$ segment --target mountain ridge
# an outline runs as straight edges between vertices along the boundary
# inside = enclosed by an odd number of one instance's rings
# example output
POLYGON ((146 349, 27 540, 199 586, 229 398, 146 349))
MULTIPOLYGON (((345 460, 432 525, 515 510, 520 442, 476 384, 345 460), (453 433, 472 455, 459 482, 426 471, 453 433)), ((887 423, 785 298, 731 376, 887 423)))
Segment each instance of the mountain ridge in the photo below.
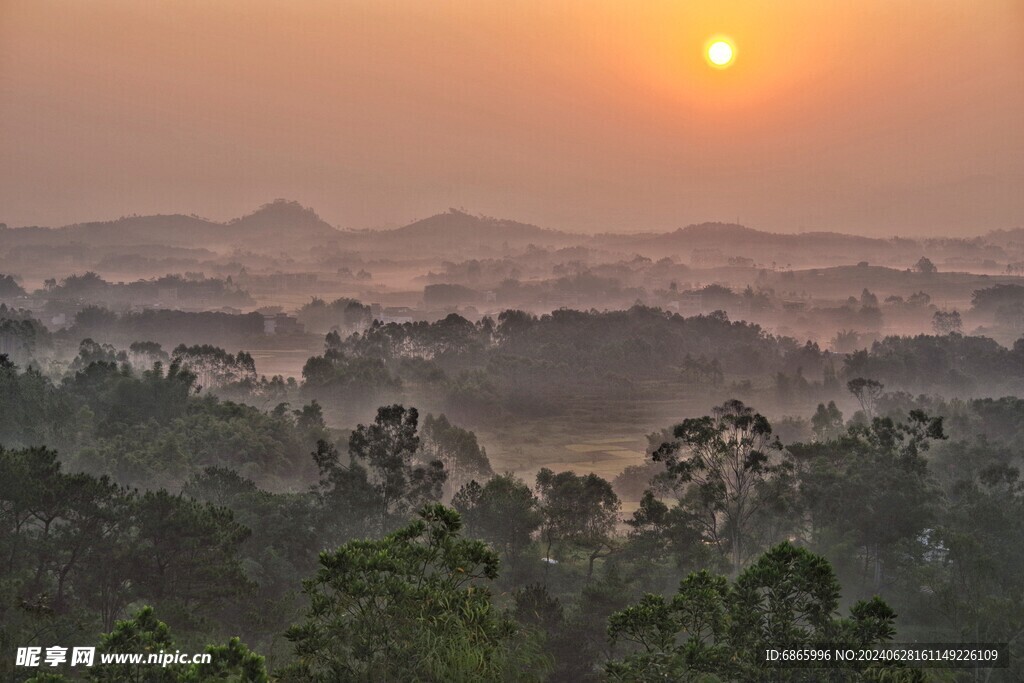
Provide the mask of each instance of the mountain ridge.
MULTIPOLYGON (((919 248, 922 243, 918 238, 876 237, 834 231, 772 232, 732 222, 704 221, 666 231, 584 234, 543 227, 510 219, 471 214, 461 209, 451 209, 391 229, 341 229, 326 222, 311 208, 292 200, 277 199, 241 216, 220 223, 192 214, 160 214, 123 216, 113 220, 75 223, 58 227, 23 226, 0 229, 0 242, 37 245, 83 242, 98 244, 155 242, 171 245, 238 247, 245 248, 255 240, 262 246, 285 248, 299 244, 320 244, 340 240, 360 244, 401 242, 413 248, 439 249, 481 247, 583 244, 652 253, 681 253, 686 250, 723 246, 743 252, 763 248, 807 247, 809 242, 821 247, 838 248, 845 246, 919 248)), ((1021 227, 992 231, 975 239, 1006 242, 1021 235, 1021 227)))

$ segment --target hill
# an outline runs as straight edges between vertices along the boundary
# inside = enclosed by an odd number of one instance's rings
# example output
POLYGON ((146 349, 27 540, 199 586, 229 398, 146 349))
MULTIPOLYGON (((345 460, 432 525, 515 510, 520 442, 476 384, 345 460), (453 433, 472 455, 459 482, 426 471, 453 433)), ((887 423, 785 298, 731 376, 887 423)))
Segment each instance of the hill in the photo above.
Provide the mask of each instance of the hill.
POLYGON ((256 250, 319 243, 339 237, 339 231, 324 221, 311 209, 304 207, 297 202, 279 199, 262 206, 252 213, 225 223, 219 223, 198 217, 179 214, 123 217, 112 221, 81 223, 53 229, 33 227, 0 230, 0 246, 9 247, 33 245, 44 246, 57 246, 77 243, 95 246, 135 244, 219 248, 238 248, 256 250))
POLYGON ((599 245, 609 248, 628 248, 637 253, 654 258, 675 255, 685 262, 702 257, 696 252, 706 252, 703 256, 711 266, 717 258, 739 257, 752 259, 761 264, 826 265, 842 262, 849 263, 861 260, 882 260, 888 263, 904 263, 920 250, 920 246, 915 240, 875 238, 831 232, 808 232, 793 234, 784 234, 761 231, 734 223, 707 222, 691 225, 666 233, 635 235, 602 235, 595 239, 599 245))
POLYGON ((443 249, 492 247, 501 248, 506 244, 510 246, 523 246, 531 243, 539 246, 560 245, 585 240, 583 236, 565 233, 511 220, 472 215, 456 209, 416 221, 403 227, 377 233, 378 238, 390 241, 395 240, 416 245, 443 249))

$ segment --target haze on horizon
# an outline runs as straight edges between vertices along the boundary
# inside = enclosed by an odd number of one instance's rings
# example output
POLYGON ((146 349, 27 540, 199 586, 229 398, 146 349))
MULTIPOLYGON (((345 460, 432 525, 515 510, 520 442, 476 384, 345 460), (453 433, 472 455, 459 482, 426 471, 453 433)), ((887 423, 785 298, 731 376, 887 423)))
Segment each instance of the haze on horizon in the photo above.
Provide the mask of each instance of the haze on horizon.
POLYGON ((273 197, 294 197, 340 227, 392 227, 453 207, 579 232, 666 230, 707 220, 735 221, 771 231, 833 230, 875 235, 968 235, 1024 224, 1024 6, 1014 0, 915 2, 904 0, 646 2, 528 0, 513 6, 476 0, 365 2, 222 0, 213 3, 41 0, 1 0, 0 5, 0 220, 10 225, 57 225, 137 213, 197 213, 219 221, 242 215, 273 197), (700 48, 715 33, 727 33, 737 45, 737 62, 724 72, 707 68, 700 48))

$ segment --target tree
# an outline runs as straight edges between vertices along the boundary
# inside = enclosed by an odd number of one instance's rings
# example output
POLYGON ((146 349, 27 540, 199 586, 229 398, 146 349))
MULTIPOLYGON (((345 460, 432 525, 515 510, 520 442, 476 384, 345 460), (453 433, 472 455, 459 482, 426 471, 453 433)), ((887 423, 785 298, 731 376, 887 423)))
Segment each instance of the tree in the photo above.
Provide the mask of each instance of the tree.
POLYGON ((933 316, 932 325, 936 334, 941 335, 947 335, 955 333, 959 334, 962 330, 962 318, 958 311, 954 310, 950 312, 942 311, 936 311, 933 316))
POLYGON ((1010 677, 1019 680, 1024 673, 1020 657, 1020 637, 1024 632, 1024 579, 1020 570, 1024 563, 1024 488, 1018 467, 995 462, 968 479, 957 481, 949 488, 940 523, 928 535, 928 556, 931 561, 919 567, 912 577, 928 588, 927 596, 945 617, 945 625, 952 637, 974 642, 1006 642, 1010 644, 1010 677))
POLYGON ((1017 284, 999 284, 991 287, 975 290, 972 294, 972 310, 979 313, 994 314, 1002 309, 1012 311, 1019 310, 1024 303, 1024 286, 1017 284))
POLYGON ((7 309, 6 305, 0 303, 0 347, 10 362, 29 364, 35 362, 35 353, 42 346, 47 345, 51 342, 49 332, 39 321, 31 317, 25 312, 17 312, 12 309, 7 309))
POLYGON ((529 680, 540 675, 544 664, 523 645, 522 635, 514 622, 495 608, 486 584, 498 577, 498 556, 481 541, 462 539, 460 514, 436 503, 423 508, 415 521, 378 541, 353 540, 332 552, 321 553, 318 573, 303 583, 311 604, 304 622, 289 629, 285 637, 294 643, 297 662, 283 680, 322 681, 420 680, 466 681, 529 680))
POLYGON ((914 269, 918 272, 924 274, 932 274, 937 272, 937 268, 931 260, 923 256, 915 263, 914 269))
POLYGON ((747 556, 753 549, 749 547, 755 529, 772 506, 781 501, 779 487, 788 487, 791 466, 767 419, 738 400, 731 400, 714 409, 713 415, 684 420, 673 429, 673 440, 664 443, 652 453, 653 460, 665 462, 667 480, 683 491, 686 507, 693 509, 707 541, 717 546, 729 558, 734 574, 738 573, 747 556))
POLYGON ((186 483, 183 493, 199 500, 230 508, 238 522, 252 530, 252 535, 238 548, 239 555, 248 577, 256 585, 244 597, 229 604, 227 618, 221 618, 233 628, 233 632, 251 642, 260 643, 268 655, 273 658, 279 639, 264 645, 259 639, 271 633, 279 633, 292 623, 301 608, 301 598, 297 594, 296 577, 309 575, 316 567, 315 548, 334 545, 335 527, 325 528, 321 520, 336 517, 335 510, 321 507, 317 496, 306 492, 289 492, 275 493, 259 489, 253 482, 226 468, 209 467, 186 483))
MULTIPOLYGON (((96 655, 120 653, 159 653, 173 651, 174 645, 170 630, 167 624, 157 619, 152 607, 144 607, 130 619, 118 621, 112 631, 101 636, 96 655)), ((127 663, 95 667, 89 672, 92 680, 113 683, 119 683, 123 681, 145 681, 155 683, 172 683, 180 678, 180 667, 154 667, 145 663, 140 664, 127 663)))
MULTIPOLYGON (((269 681, 263 657, 251 651, 237 638, 233 638, 225 645, 207 646, 204 651, 210 657, 210 662, 183 664, 109 664, 90 668, 89 680, 107 683, 126 683, 138 681, 149 683, 201 683, 220 680, 241 683, 265 683, 269 681)), ((155 616, 153 607, 144 607, 131 619, 119 621, 111 632, 103 635, 96 650, 97 659, 104 654, 165 654, 174 655, 177 651, 169 627, 155 616)))
POLYGON ((387 530, 395 516, 402 516, 426 502, 439 500, 446 475, 443 464, 437 460, 424 465, 415 464, 415 456, 421 443, 417 434, 418 412, 415 408, 407 409, 398 404, 379 408, 374 423, 368 426, 360 424, 352 433, 348 444, 352 462, 365 466, 378 497, 380 530, 387 530))
POLYGON ((380 521, 379 516, 382 505, 378 488, 371 483, 366 467, 350 458, 347 464, 341 463, 340 454, 334 445, 325 440, 319 440, 312 455, 320 474, 319 484, 315 489, 322 509, 320 534, 334 546, 351 538, 370 534, 380 521))
POLYGON ((464 484, 472 480, 484 481, 494 475, 485 450, 479 443, 475 434, 452 424, 445 415, 434 416, 428 413, 422 425, 419 458, 425 465, 439 460, 443 465, 447 476, 444 489, 446 496, 453 495, 464 484))
POLYGON ((155 363, 167 364, 170 360, 169 355, 164 351, 159 343, 148 341, 130 343, 128 355, 129 360, 134 367, 142 369, 148 369, 155 363))
POLYGON ((133 575, 140 594, 160 604, 163 611, 178 606, 186 614, 198 616, 246 590, 251 584, 244 572, 237 554, 238 548, 249 536, 250 530, 234 521, 234 515, 229 509, 201 503, 160 490, 147 492, 140 497, 134 514, 138 541, 133 575))
MULTIPOLYGON (((84 618, 95 624, 109 613, 98 614, 90 608, 102 607, 103 594, 95 589, 94 573, 98 570, 106 575, 124 572, 125 566, 116 562, 123 559, 110 539, 117 539, 130 548, 132 523, 125 505, 126 492, 105 478, 97 478, 87 474, 63 472, 55 452, 44 448, 34 448, 9 451, 0 447, 0 564, 4 578, 0 583, 0 642, 34 644, 41 638, 82 637, 84 618)), ((120 608, 129 602, 129 591, 120 586, 105 604, 120 608)), ((5 663, 0 663, 0 672, 6 671, 5 663)))
POLYGON ((25 295, 25 290, 19 285, 13 276, 6 274, 0 274, 0 298, 13 298, 25 295))
POLYGON ((651 573, 654 563, 668 558, 673 561, 662 580, 674 582, 680 571, 686 572, 701 568, 728 568, 728 563, 719 551, 707 543, 700 514, 678 500, 672 507, 658 499, 653 491, 647 490, 643 495, 638 508, 625 523, 630 527, 627 542, 623 548, 623 559, 633 561, 643 570, 645 582, 649 584, 657 579, 651 573))
POLYGON ((827 408, 824 403, 819 403, 815 414, 811 420, 812 429, 815 439, 820 441, 829 440, 838 436, 843 433, 844 424, 842 412, 838 409, 834 401, 829 401, 827 408))
POLYGON ((878 308, 878 297, 866 288, 864 288, 861 295, 860 300, 861 306, 868 308, 878 308))
POLYGON ((894 574, 908 554, 907 544, 919 544, 926 529, 934 523, 938 493, 930 477, 925 453, 935 441, 945 439, 942 418, 932 417, 919 410, 912 410, 902 423, 889 418, 874 418, 869 425, 853 424, 841 438, 813 444, 791 444, 789 448, 799 465, 801 493, 808 513, 807 539, 812 546, 828 552, 838 563, 840 557, 845 561, 840 568, 860 577, 861 589, 866 592, 877 592, 885 586, 887 575, 894 574))
POLYGON ((864 414, 869 420, 874 417, 876 403, 883 393, 884 385, 876 380, 858 377, 849 381, 847 384, 848 391, 858 399, 864 414))
POLYGON ((861 335, 855 330, 839 330, 830 342, 833 350, 837 353, 850 353, 857 350, 861 344, 861 335))
POLYGON ((908 304, 921 307, 926 306, 931 303, 931 296, 927 293, 923 291, 918 291, 910 295, 907 300, 908 304))
POLYGON ((127 355, 123 352, 118 352, 111 344, 103 344, 96 342, 89 337, 80 342, 78 355, 74 360, 71 367, 75 370, 87 368, 91 363, 106 363, 115 365, 119 363, 127 362, 127 355))
MULTIPOLYGON (((849 618, 838 618, 840 587, 828 560, 785 542, 770 549, 737 577, 734 583, 705 571, 692 573, 681 582, 677 593, 670 599, 647 593, 639 603, 612 615, 607 631, 613 647, 625 642, 631 650, 625 657, 609 661, 605 670, 613 681, 657 680, 739 680, 816 680, 818 671, 769 669, 762 652, 783 642, 788 647, 810 647, 825 643, 846 643, 853 647, 870 647, 890 641, 895 635, 893 610, 878 597, 852 605, 849 618)), ((865 666, 850 664, 848 674, 865 666)))
POLYGON ((523 550, 530 544, 533 535, 543 522, 543 516, 538 509, 539 502, 528 485, 511 474, 504 474, 490 479, 482 486, 473 480, 462 487, 453 499, 452 506, 462 515, 468 535, 485 541, 501 552, 508 561, 515 562, 523 550))
POLYGON ((614 551, 613 539, 621 504, 610 483, 595 474, 579 475, 569 471, 556 474, 548 468, 543 468, 537 474, 536 487, 543 519, 541 534, 546 544, 545 559, 550 566, 552 547, 554 543, 568 543, 585 549, 588 553, 588 582, 592 576, 595 560, 614 551))
POLYGON ((551 595, 545 585, 537 583, 524 586, 513 594, 516 621, 538 631, 543 637, 545 650, 555 664, 548 680, 592 683, 602 680, 595 666, 606 649, 607 636, 604 624, 613 612, 626 606, 624 585, 612 576, 585 585, 574 608, 568 610, 564 608, 560 599, 551 595))
POLYGON ((108 334, 118 323, 118 314, 102 306, 94 305, 88 305, 75 314, 74 323, 75 332, 87 332, 99 334, 108 334))
POLYGON ((257 376, 254 359, 249 353, 241 351, 233 355, 218 347, 205 344, 190 347, 182 344, 173 350, 172 357, 174 361, 183 367, 190 369, 197 377, 201 387, 212 388, 244 381, 255 381, 257 376))
MULTIPOLYGON (((323 355, 309 358, 303 367, 302 374, 304 381, 303 388, 306 393, 329 398, 335 401, 370 400, 387 390, 400 388, 401 383, 387 368, 383 359, 346 353, 336 348, 328 348, 323 355)), ((332 333, 328 335, 329 344, 333 335, 341 343, 336 334, 332 333)))

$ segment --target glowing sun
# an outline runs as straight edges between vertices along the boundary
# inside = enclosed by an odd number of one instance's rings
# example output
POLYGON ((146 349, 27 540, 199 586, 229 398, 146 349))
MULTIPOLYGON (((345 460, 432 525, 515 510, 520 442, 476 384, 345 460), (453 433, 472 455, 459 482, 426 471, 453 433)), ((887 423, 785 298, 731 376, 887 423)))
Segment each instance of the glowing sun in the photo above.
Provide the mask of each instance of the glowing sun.
POLYGON ((706 48, 706 56, 710 65, 716 68, 726 68, 731 65, 734 59, 735 51, 734 47, 728 40, 717 38, 710 40, 706 48))

